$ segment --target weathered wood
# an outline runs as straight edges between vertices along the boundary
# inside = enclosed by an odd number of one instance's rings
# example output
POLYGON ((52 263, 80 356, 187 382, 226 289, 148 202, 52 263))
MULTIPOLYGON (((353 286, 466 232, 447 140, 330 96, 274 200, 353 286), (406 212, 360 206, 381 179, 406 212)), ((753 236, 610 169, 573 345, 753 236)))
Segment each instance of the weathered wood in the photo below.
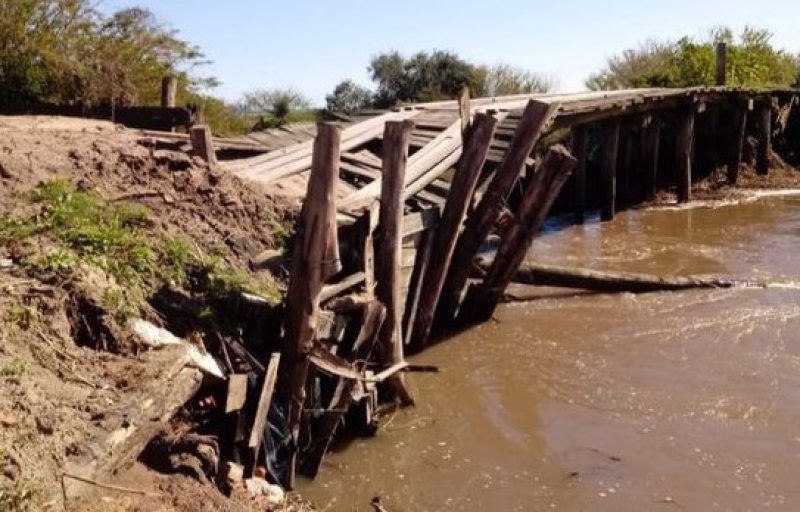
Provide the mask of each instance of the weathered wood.
POLYGON ((502 241, 497 251, 492 265, 481 284, 471 286, 468 292, 458 318, 461 323, 471 323, 484 321, 490 318, 501 296, 517 269, 525 258, 534 237, 541 227, 561 189, 578 162, 562 145, 550 148, 540 164, 534 177, 526 189, 518 213, 503 232, 502 241))
POLYGON ((464 87, 459 97, 459 112, 461 123, 462 144, 465 144, 467 139, 469 130, 472 123, 470 104, 470 95, 468 87, 464 87))
POLYGON ((436 310, 455 248, 459 231, 472 199, 478 179, 485 163, 489 147, 493 139, 497 121, 494 117, 484 114, 477 114, 473 128, 469 136, 467 145, 454 177, 441 219, 434 236, 431 251, 434 256, 430 261, 421 283, 421 289, 419 293, 419 303, 413 324, 410 342, 412 348, 417 351, 426 345, 433 323, 436 310))
POLYGON ((758 132, 757 136, 758 142, 756 160, 756 170, 759 175, 767 175, 769 171, 769 158, 771 153, 772 137, 772 109, 770 104, 766 102, 760 102, 757 107, 757 128, 758 132))
POLYGON ((676 158, 677 190, 678 202, 683 203, 691 201, 692 170, 694 157, 694 135, 695 113, 692 108, 680 113, 678 121, 678 128, 676 136, 676 158))
POLYGON ((173 76, 166 76, 162 78, 161 91, 161 107, 168 108, 173 108, 176 106, 177 82, 177 77, 173 76))
POLYGON ((253 423, 248 442, 248 446, 251 450, 252 461, 257 465, 260 447, 265 431, 270 407, 277 380, 278 371, 281 357, 280 353, 273 353, 270 358, 267 364, 266 371, 253 423))
POLYGON ((716 86, 724 86, 726 83, 727 57, 727 45, 723 42, 718 42, 715 49, 716 59, 716 86))
POLYGON ((602 143, 601 180, 602 178, 601 220, 606 221, 612 220, 615 214, 616 206, 618 154, 620 135, 620 123, 616 120, 610 120, 604 124, 601 131, 602 143))
MULTIPOLYGON (((338 427, 353 401, 353 391, 359 383, 357 380, 340 378, 338 382, 326 414, 321 424, 315 433, 314 439, 303 455, 301 470, 303 474, 311 478, 315 477, 338 427)), ((365 305, 363 318, 360 330, 353 349, 353 360, 358 362, 356 368, 360 370, 364 368, 366 360, 374 344, 386 317, 386 309, 379 301, 373 301, 365 305)))
POLYGON ((574 221, 578 224, 583 224, 585 220, 586 200, 586 175, 587 153, 587 129, 585 125, 577 125, 572 128, 570 144, 571 152, 577 160, 577 164, 573 173, 573 180, 574 188, 573 192, 574 212, 574 221))
MULTIPOLYGON (((305 388, 309 370, 308 354, 311 350, 316 327, 320 293, 322 284, 323 260, 326 252, 327 238, 331 232, 330 223, 336 221, 331 216, 330 203, 335 201, 335 190, 338 179, 341 131, 338 126, 328 123, 320 123, 314 145, 311 175, 305 200, 297 222, 291 272, 286 301, 287 317, 285 327, 283 363, 289 379, 287 388, 283 393, 289 405, 288 425, 293 444, 297 450, 300 432, 300 422, 306 398, 305 388)), ((293 487, 296 457, 296 450, 289 461, 285 483, 288 488, 293 487)))
POLYGON ((192 126, 189 131, 191 144, 194 155, 198 156, 208 163, 209 167, 215 167, 217 164, 216 154, 214 149, 212 137, 210 128, 206 125, 200 125, 192 126))
POLYGON ((404 343, 405 347, 414 350, 410 347, 413 331, 413 327, 421 301, 422 283, 431 261, 431 252, 436 232, 436 229, 430 229, 422 234, 423 239, 419 248, 410 278, 408 288, 406 307, 404 312, 403 325, 404 343))
POLYGON ((729 154, 727 166, 727 183, 732 186, 736 185, 738 178, 739 169, 741 164, 744 144, 746 136, 746 132, 748 116, 748 112, 746 108, 735 107, 735 109, 732 113, 733 118, 731 124, 733 128, 732 133, 733 136, 729 148, 729 154))
MULTIPOLYGON (((655 276, 635 273, 602 271, 590 269, 526 263, 515 272, 511 280, 516 283, 529 285, 571 288, 613 293, 621 292, 638 293, 681 290, 697 288, 722 288, 764 286, 761 284, 715 277, 689 277, 655 276)), ((492 267, 490 261, 478 261, 478 267, 487 270, 492 267)))
MULTIPOLYGON (((386 307, 387 315, 379 336, 379 345, 382 364, 389 366, 403 361, 402 320, 404 302, 401 294, 402 276, 400 265, 401 258, 403 209, 406 165, 408 160, 408 140, 414 126, 412 121, 386 122, 383 147, 383 162, 379 218, 377 229, 375 235, 375 296, 386 307)), ((407 404, 413 403, 401 379, 394 379, 393 387, 402 401, 407 404)))
POLYGON ((231 374, 228 378, 228 387, 226 396, 225 413, 227 414, 241 410, 245 402, 247 394, 247 386, 248 378, 247 374, 231 374))
POLYGON ((437 317, 443 322, 448 322, 454 319, 469 272, 472 261, 479 251, 505 206, 509 193, 518 179, 524 164, 542 133, 552 120, 559 108, 558 103, 545 103, 530 99, 523 113, 511 144, 486 191, 477 205, 467 218, 464 229, 457 243, 452 259, 452 263, 443 287, 437 317))
POLYGON ((651 117, 644 131, 644 156, 643 160, 645 175, 644 194, 646 199, 651 199, 657 194, 659 165, 661 130, 661 121, 656 117, 651 117))
POLYGON ((366 278, 366 274, 363 272, 357 272, 347 277, 336 283, 323 286, 320 293, 319 300, 321 304, 333 298, 343 292, 364 282, 366 278))

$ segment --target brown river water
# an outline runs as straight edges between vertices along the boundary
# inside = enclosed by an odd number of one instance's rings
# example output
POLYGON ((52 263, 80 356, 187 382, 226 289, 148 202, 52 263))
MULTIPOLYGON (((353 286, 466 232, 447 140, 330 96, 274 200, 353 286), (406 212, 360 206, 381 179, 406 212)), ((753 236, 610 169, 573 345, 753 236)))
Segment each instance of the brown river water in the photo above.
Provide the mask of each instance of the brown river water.
MULTIPOLYGON (((495 320, 450 338, 413 359, 413 363, 439 365, 441 373, 408 375, 418 405, 384 421, 377 438, 357 440, 327 457, 318 479, 299 488, 323 510, 370 510, 369 499, 379 495, 388 511, 461 510, 465 511, 566 510, 611 511, 800 510, 800 289, 791 288, 704 290, 637 295, 607 294, 554 297, 498 308, 495 320)), ((530 257, 546 263, 669 275, 706 274, 784 282, 800 281, 800 197, 793 196, 713 209, 630 211, 603 225, 593 221, 583 226, 554 226, 536 240, 530 257)))

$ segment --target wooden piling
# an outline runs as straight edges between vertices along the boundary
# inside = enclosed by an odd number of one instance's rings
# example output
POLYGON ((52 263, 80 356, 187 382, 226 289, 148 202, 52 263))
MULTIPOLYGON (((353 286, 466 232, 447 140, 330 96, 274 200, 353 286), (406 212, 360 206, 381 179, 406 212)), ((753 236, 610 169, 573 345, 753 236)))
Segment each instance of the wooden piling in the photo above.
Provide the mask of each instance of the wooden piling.
POLYGON ((618 164, 618 154, 620 134, 620 124, 618 120, 611 120, 604 124, 601 131, 602 135, 602 156, 601 169, 602 187, 601 220, 606 221, 613 220, 615 214, 616 202, 616 176, 618 164))
POLYGON ((456 245, 452 259, 451 266, 444 284, 436 316, 443 322, 449 322, 454 319, 474 258, 478 253, 506 204, 509 193, 516 182, 526 161, 543 131, 549 124, 558 110, 559 105, 531 100, 525 108, 511 143, 485 193, 476 207, 467 218, 464 229, 456 245))
POLYGON ((207 125, 200 124, 190 128, 189 133, 193 153, 207 162, 210 167, 216 167, 217 163, 216 154, 214 149, 211 131, 207 125))
POLYGON ((727 168, 727 183, 734 187, 737 183, 739 170, 742 158, 743 148, 745 142, 748 113, 746 107, 735 106, 731 114, 732 118, 731 122, 732 130, 732 140, 730 141, 727 168))
POLYGON ((691 201, 692 170, 694 153, 694 136, 695 114, 694 109, 688 109, 680 113, 678 121, 678 130, 676 138, 676 158, 677 190, 678 202, 683 203, 691 201))
POLYGON ((412 350, 420 350, 426 345, 433 323, 435 313, 457 241, 459 230, 473 196, 479 176, 487 157, 498 121, 492 116, 484 114, 477 114, 466 146, 453 179, 441 219, 434 236, 431 252, 434 256, 429 261, 427 270, 422 280, 419 301, 410 339, 412 350))
POLYGON ((757 138, 758 140, 756 165, 758 175, 767 175, 769 171, 769 159, 771 151, 772 127, 772 110, 770 102, 764 101, 757 104, 757 127, 758 133, 757 138))
POLYGON ((297 223, 292 261, 292 269, 286 299, 286 320, 284 328, 283 374, 288 377, 288 386, 282 391, 289 404, 288 427, 295 450, 289 461, 285 483, 288 488, 293 488, 297 452, 299 443, 301 418, 306 400, 306 385, 310 364, 308 356, 313 346, 319 307, 319 297, 322 286, 323 265, 331 223, 336 223, 336 218, 331 216, 330 204, 334 201, 339 172, 341 129, 332 123, 319 123, 313 150, 311 174, 309 178, 307 192, 297 223))
POLYGON ((661 123, 659 119, 655 117, 651 117, 644 131, 644 160, 645 176, 644 195, 647 200, 652 199, 657 194, 659 163, 660 146, 661 132, 661 123))
POLYGON ((176 105, 177 85, 177 77, 173 76, 166 76, 162 78, 161 91, 161 107, 166 108, 174 108, 176 105))
POLYGON ((574 221, 578 224, 583 224, 585 220, 586 198, 586 172, 587 154, 586 125, 577 125, 572 127, 570 146, 572 155, 577 159, 577 163, 573 172, 574 196, 574 221))
POLYGON ((716 86, 722 86, 726 85, 727 52, 727 45, 723 42, 718 42, 715 49, 716 59, 716 86))
MULTIPOLYGON (((402 283, 401 260, 403 208, 405 187, 404 183, 408 154, 408 147, 410 135, 414 128, 414 123, 410 121, 386 122, 383 141, 383 161, 379 219, 375 237, 375 290, 376 298, 386 307, 387 315, 379 336, 379 345, 382 364, 388 367, 403 361, 402 321, 404 302, 401 292, 402 283)), ((399 375, 392 380, 392 386, 402 403, 407 405, 413 402, 399 375)))
POLYGON ((497 251, 492 265, 481 284, 470 286, 458 319, 465 322, 481 322, 489 319, 509 282, 525 258, 532 241, 548 214, 552 205, 578 161, 562 146, 554 146, 548 150, 533 179, 526 189, 519 211, 502 234, 502 241, 497 251))

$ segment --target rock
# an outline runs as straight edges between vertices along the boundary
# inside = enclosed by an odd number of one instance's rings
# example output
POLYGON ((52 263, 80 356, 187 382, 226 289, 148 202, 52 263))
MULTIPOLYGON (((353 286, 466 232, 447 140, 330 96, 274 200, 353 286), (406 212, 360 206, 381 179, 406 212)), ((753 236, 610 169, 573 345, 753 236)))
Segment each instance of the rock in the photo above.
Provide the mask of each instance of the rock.
POLYGON ((54 431, 54 427, 52 419, 39 416, 36 416, 35 420, 38 431, 43 434, 48 435, 52 435, 54 431))
POLYGON ((19 418, 16 417, 9 414, 0 414, 0 425, 7 428, 13 427, 19 425, 19 418))
POLYGON ((225 474, 227 481, 233 486, 243 480, 244 470, 243 466, 234 462, 230 461, 226 463, 225 474))
POLYGON ((285 494, 282 488, 277 485, 269 484, 265 479, 253 477, 244 481, 248 494, 251 499, 257 499, 262 496, 265 497, 267 503, 272 506, 278 506, 284 503, 285 498, 285 494))

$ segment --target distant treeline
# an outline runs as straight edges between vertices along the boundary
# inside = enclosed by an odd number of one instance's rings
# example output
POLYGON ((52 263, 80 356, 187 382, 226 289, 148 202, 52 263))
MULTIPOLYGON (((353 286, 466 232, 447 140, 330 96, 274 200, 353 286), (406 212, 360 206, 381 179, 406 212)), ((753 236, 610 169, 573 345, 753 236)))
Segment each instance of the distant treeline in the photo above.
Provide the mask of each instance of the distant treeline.
MULTIPOLYGON (((269 88, 253 90, 231 105, 205 92, 218 85, 217 79, 200 75, 197 70, 209 62, 198 47, 179 38, 175 31, 162 25, 149 10, 138 8, 123 9, 107 16, 98 11, 91 0, 1 0, 0 5, 0 110, 13 110, 24 104, 50 103, 91 108, 102 106, 159 105, 162 77, 169 75, 178 77, 177 105, 197 104, 215 133, 233 134, 299 120, 314 120, 332 111, 349 113, 369 108, 386 108, 397 104, 455 98, 465 86, 473 97, 550 91, 556 81, 551 77, 505 64, 485 65, 471 63, 450 51, 437 50, 406 56, 394 51, 373 56, 368 67, 374 90, 343 79, 326 98, 326 108, 318 111, 302 93, 292 89, 269 88)), ((728 43, 728 84, 758 86, 789 86, 797 83, 800 58, 788 51, 772 47, 770 31, 747 28, 736 37, 730 29, 715 29, 707 38, 700 41, 687 37, 675 41, 647 42, 609 59, 605 68, 587 78, 587 88, 598 89, 663 86, 678 87, 713 84, 715 77, 714 44, 719 41, 728 43)))

